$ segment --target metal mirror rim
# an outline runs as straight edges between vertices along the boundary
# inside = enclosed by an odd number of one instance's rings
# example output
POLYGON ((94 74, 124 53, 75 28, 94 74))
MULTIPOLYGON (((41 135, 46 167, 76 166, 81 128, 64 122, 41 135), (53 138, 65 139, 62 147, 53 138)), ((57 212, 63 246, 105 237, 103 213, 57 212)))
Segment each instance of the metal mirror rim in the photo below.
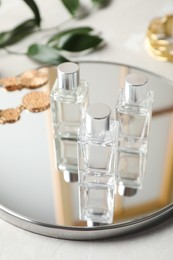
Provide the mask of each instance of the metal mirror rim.
POLYGON ((0 205, 0 217, 7 222, 22 229, 38 234, 54 238, 66 239, 71 240, 95 240, 106 239, 116 237, 116 238, 129 235, 143 231, 159 224, 173 216, 173 202, 171 204, 156 212, 142 218, 120 224, 116 224, 100 226, 90 227, 81 227, 63 226, 53 225, 45 223, 39 222, 16 213, 0 205))

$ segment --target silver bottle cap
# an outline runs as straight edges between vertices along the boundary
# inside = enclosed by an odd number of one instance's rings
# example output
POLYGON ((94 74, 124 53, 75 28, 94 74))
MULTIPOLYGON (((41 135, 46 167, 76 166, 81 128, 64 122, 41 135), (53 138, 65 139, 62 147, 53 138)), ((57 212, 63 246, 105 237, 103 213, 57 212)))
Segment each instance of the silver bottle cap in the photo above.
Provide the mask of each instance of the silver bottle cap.
POLYGON ((78 173, 69 171, 70 170, 64 170, 63 173, 64 180, 68 183, 73 182, 77 182, 78 180, 78 173))
MULTIPOLYGON (((90 227, 103 226, 103 224, 103 223, 97 222, 95 222, 91 220, 87 220, 87 226, 90 227)), ((106 224, 105 222, 104 225, 106 225, 106 224)))
POLYGON ((110 124, 110 116, 111 112, 110 108, 106 105, 105 104, 97 103, 98 104, 93 104, 89 105, 86 111, 86 129, 89 134, 96 135, 106 131, 109 130, 110 124))
POLYGON ((125 84, 124 97, 126 102, 131 103, 139 103, 144 100, 146 99, 148 84, 147 86, 148 79, 145 75, 141 73, 141 74, 132 73, 127 76, 125 80, 125 84))
POLYGON ((137 193, 137 189, 136 188, 128 187, 127 187, 120 183, 118 187, 118 192, 120 196, 125 196, 129 197, 133 196, 137 193))
POLYGON ((58 66, 58 87, 67 90, 76 90, 79 85, 79 67, 76 63, 70 62, 64 62, 58 66))

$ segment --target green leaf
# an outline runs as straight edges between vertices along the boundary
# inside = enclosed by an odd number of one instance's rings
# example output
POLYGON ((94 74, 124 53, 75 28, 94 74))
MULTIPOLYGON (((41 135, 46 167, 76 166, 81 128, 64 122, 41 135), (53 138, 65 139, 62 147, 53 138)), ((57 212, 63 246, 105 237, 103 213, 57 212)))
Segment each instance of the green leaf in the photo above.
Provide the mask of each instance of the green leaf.
POLYGON ((72 52, 78 52, 92 48, 94 48, 99 44, 101 43, 103 39, 96 35, 94 35, 88 34, 94 30, 90 27, 78 27, 76 28, 70 29, 63 31, 60 32, 51 37, 48 42, 49 45, 54 47, 60 50, 64 50, 72 52))
POLYGON ((76 28, 70 29, 62 31, 54 35, 49 39, 48 44, 54 45, 58 44, 58 42, 60 38, 65 36, 68 35, 74 34, 77 33, 84 33, 82 34, 88 33, 94 30, 90 27, 78 27, 76 28))
POLYGON ((40 15, 39 10, 36 4, 33 0, 23 0, 32 10, 34 14, 36 22, 36 23, 39 27, 41 20, 41 19, 40 15))
POLYGON ((68 60, 64 58, 64 57, 59 54, 59 50, 58 52, 55 48, 50 47, 46 45, 38 44, 33 44, 28 48, 27 52, 27 56, 36 61, 43 64, 59 64, 68 60))
POLYGON ((62 2, 68 10, 72 15, 76 15, 75 14, 79 7, 79 0, 61 0, 62 2))
POLYGON ((0 48, 11 45, 15 43, 16 43, 24 38, 30 34, 37 26, 36 21, 35 19, 31 19, 22 23, 16 27, 12 30, 7 31, 3 32, 0 33, 0 48))
POLYGON ((97 47, 103 40, 101 37, 87 34, 82 34, 77 33, 79 34, 74 34, 70 35, 64 39, 63 40, 63 36, 57 45, 53 47, 56 47, 57 49, 64 50, 72 52, 78 52, 89 49, 97 47))
POLYGON ((94 4, 99 6, 100 7, 104 7, 110 4, 111 0, 91 0, 94 4))

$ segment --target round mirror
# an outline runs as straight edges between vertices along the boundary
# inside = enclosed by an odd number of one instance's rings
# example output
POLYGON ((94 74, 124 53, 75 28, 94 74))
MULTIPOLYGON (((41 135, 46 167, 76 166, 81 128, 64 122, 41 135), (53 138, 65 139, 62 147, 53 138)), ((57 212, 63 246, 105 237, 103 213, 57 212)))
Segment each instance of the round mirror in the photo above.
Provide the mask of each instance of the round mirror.
MULTIPOLYGON (((146 228, 158 223, 171 216, 173 209, 173 172, 172 168, 173 162, 173 137, 172 133, 173 129, 173 83, 159 76, 143 71, 148 77, 150 89, 154 91, 154 102, 152 119, 149 138, 149 147, 146 171, 142 188, 136 192, 128 192, 122 196, 115 194, 115 199, 114 220, 112 224, 101 224, 82 221, 79 218, 78 186, 77 175, 58 171, 56 165, 56 154, 54 144, 51 113, 50 108, 45 107, 39 111, 32 111, 28 106, 23 107, 24 97, 31 92, 37 92, 37 89, 22 88, 21 90, 5 91, 2 85, 0 89, 1 96, 0 111, 10 108, 18 108, 20 116, 14 123, 2 122, 2 117, 1 115, 0 134, 0 153, 1 157, 0 170, 0 216, 7 221, 21 228, 43 235, 61 238, 82 240, 85 239, 97 239, 130 234, 146 228)), ((140 72, 140 69, 120 64, 104 62, 80 62, 80 73, 82 79, 86 79, 89 83, 89 97, 90 103, 105 103, 113 110, 117 100, 120 87, 124 86, 124 79, 126 75, 132 72, 140 72)), ((40 87, 39 91, 46 91, 50 92, 57 76, 55 67, 47 67, 49 78, 48 82, 40 87)))

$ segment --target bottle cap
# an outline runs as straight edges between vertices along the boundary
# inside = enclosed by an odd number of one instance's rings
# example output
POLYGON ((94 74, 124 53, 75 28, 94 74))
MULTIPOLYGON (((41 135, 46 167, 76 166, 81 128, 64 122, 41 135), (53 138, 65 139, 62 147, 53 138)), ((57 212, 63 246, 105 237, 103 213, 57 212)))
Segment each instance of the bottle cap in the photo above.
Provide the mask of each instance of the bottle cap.
MULTIPOLYGON (((99 222, 95 222, 91 220, 87 220, 87 226, 90 227, 102 226, 104 224, 99 222)), ((106 223, 104 223, 105 224, 106 226, 106 223)))
POLYGON ((79 67, 76 63, 70 62, 64 62, 58 66, 58 87, 67 90, 76 90, 79 85, 79 67))
POLYGON ((98 104, 93 104, 89 105, 86 111, 86 129, 89 134, 96 135, 106 131, 109 130, 110 124, 110 116, 111 112, 110 108, 106 105, 105 104, 97 103, 98 104))
POLYGON ((124 186, 121 182, 118 187, 118 192, 120 196, 125 196, 129 197, 134 196, 137 192, 137 188, 128 187, 124 186))
POLYGON ((146 99, 148 84, 147 85, 148 79, 145 75, 141 73, 142 74, 131 73, 133 74, 130 74, 126 77, 125 82, 124 97, 126 102, 131 103, 139 103, 144 100, 146 99))
POLYGON ((77 182, 78 180, 78 176, 77 172, 66 170, 64 170, 63 173, 64 180, 68 183, 73 182, 77 182))

